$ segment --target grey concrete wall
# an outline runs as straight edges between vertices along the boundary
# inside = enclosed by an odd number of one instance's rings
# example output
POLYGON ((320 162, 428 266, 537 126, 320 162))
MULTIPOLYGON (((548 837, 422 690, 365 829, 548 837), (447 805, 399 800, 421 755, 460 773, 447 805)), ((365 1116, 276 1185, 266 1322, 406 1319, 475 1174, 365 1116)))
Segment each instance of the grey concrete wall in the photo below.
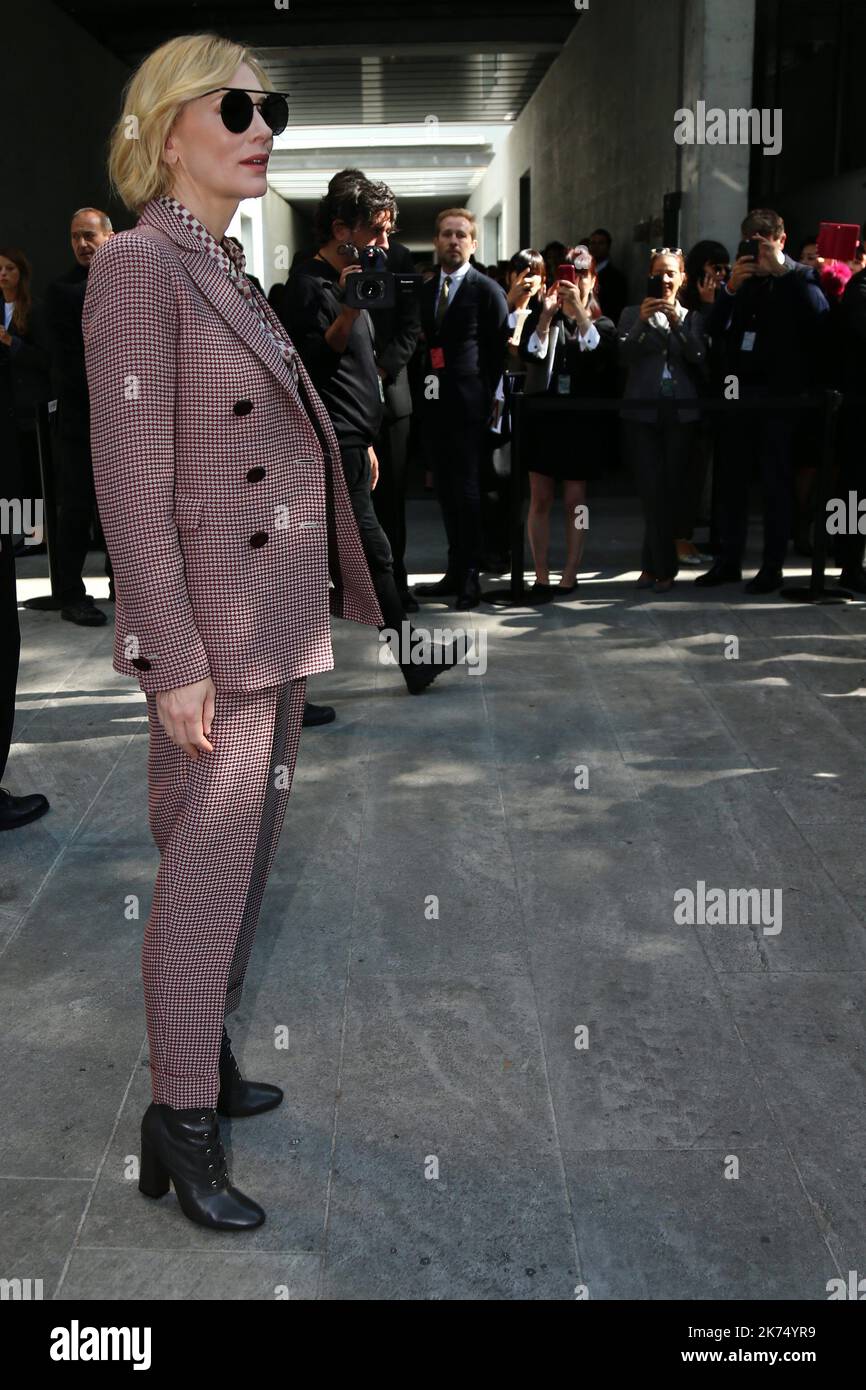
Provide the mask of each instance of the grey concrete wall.
POLYGON ((21 247, 32 263, 37 297, 49 282, 73 263, 68 234, 70 216, 81 205, 96 205, 110 213, 118 230, 135 220, 118 204, 109 203, 106 168, 107 138, 120 108, 121 92, 130 70, 48 0, 27 0, 3 13, 3 106, 12 119, 4 118, 3 138, 0 142, 0 183, 3 193, 0 241, 21 247), (36 106, 45 97, 47 114, 41 116, 36 106))
MULTIPOLYGON (((694 111, 699 100, 709 107, 727 111, 752 108, 754 54, 755 0, 690 0, 686 7, 682 106, 694 111)), ((740 223, 747 210, 751 146, 739 145, 695 145, 682 146, 681 187, 684 195, 681 224, 682 244, 687 247, 708 236, 722 240, 733 256, 740 238, 740 223)))
POLYGON ((644 219, 661 219, 663 194, 676 188, 677 148, 673 139, 673 114, 679 105, 679 58, 682 0, 649 5, 642 0, 609 0, 591 5, 513 127, 509 139, 472 196, 471 206, 481 220, 500 200, 503 206, 503 244, 511 253, 518 248, 518 182, 528 168, 532 176, 531 236, 536 246, 555 238, 571 244, 600 224, 608 227, 614 235, 614 258, 636 286, 645 274, 645 248, 633 242, 635 225, 644 219))
MULTIPOLYGON (((751 106, 753 55, 754 0, 669 0, 649 6, 642 0, 594 0, 516 123, 502 150, 469 201, 480 222, 501 203, 504 247, 509 254, 518 248, 518 182, 528 169, 532 176, 532 242, 540 246, 554 237, 571 244, 601 223, 614 235, 614 259, 628 273, 635 294, 643 284, 648 247, 662 237, 663 194, 684 189, 681 241, 686 246, 703 236, 735 237, 747 204, 749 149, 741 147, 680 147, 674 141, 675 111, 700 99, 725 108, 751 106), (635 241, 636 227, 650 223, 645 239, 635 241)), ((481 259, 490 256, 482 234, 481 259)))

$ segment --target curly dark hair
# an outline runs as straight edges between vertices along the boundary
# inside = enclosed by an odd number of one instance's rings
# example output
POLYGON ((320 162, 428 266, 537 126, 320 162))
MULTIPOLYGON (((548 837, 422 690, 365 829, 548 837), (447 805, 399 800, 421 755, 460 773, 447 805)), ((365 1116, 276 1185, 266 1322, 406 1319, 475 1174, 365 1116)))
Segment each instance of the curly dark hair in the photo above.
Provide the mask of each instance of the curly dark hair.
POLYGON ((382 211, 390 213, 392 221, 396 221, 398 208, 393 191, 384 183, 369 180, 360 170, 348 169, 341 171, 332 178, 328 186, 328 190, 319 203, 314 216, 314 229, 318 247, 324 245, 331 240, 334 221, 342 221, 352 229, 360 223, 370 223, 382 211))

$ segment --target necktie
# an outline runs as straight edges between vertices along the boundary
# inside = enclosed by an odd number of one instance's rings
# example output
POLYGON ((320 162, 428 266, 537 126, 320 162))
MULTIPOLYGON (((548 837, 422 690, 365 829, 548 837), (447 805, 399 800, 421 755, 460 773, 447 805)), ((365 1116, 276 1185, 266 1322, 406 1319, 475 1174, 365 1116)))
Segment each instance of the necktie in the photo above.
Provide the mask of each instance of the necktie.
POLYGON ((436 323, 437 329, 441 324, 448 304, 451 285, 451 277, 446 276, 443 281, 442 287, 437 305, 436 316, 436 323))

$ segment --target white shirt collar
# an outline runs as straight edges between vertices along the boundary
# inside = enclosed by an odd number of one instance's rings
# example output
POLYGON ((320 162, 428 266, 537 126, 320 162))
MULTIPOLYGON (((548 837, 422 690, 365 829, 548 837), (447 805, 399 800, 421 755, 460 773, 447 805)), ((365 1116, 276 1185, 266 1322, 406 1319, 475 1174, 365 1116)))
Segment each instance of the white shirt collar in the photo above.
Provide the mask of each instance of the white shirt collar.
POLYGON ((452 282, 462 280, 471 268, 471 262, 467 261, 457 271, 447 271, 440 265, 440 273, 439 282, 440 288, 443 281, 446 277, 450 278, 452 282))

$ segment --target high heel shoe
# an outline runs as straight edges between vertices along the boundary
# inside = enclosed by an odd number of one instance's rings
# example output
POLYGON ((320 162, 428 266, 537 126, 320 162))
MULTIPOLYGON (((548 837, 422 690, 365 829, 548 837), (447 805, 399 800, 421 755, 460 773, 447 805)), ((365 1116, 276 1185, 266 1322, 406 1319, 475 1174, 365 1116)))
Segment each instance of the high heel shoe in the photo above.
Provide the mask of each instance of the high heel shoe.
POLYGON ((207 1107, 180 1109, 152 1102, 142 1118, 139 1190, 146 1196, 157 1199, 165 1195, 173 1182, 179 1205, 185 1216, 195 1223, 217 1230, 238 1231, 256 1228, 265 1222, 265 1211, 231 1184, 215 1110, 207 1107))
POLYGON ((264 1112, 280 1104, 285 1094, 280 1088, 270 1084, 247 1081, 243 1079, 231 1049, 230 1040, 223 1025, 219 1064, 220 1088, 216 1108, 220 1115, 232 1117, 247 1117, 264 1112))

